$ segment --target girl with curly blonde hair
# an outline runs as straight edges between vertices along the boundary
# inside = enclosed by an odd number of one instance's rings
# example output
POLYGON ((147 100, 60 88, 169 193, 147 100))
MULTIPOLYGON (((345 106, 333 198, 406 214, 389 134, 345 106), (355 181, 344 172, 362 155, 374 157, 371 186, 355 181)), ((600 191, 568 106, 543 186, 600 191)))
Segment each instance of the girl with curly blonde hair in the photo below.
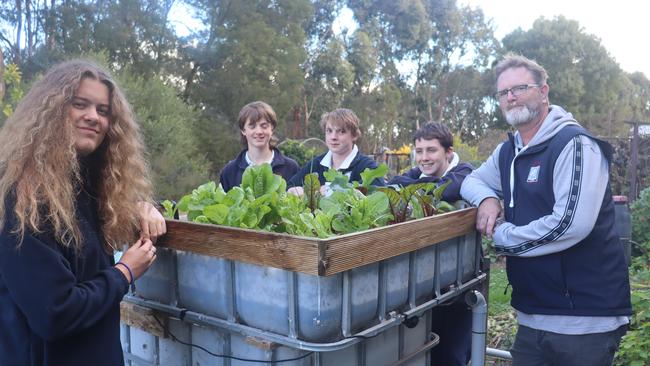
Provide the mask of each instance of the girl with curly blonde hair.
POLYGON ((151 185, 138 126, 124 95, 108 73, 90 61, 76 60, 57 65, 32 87, 0 132, 0 307, 3 313, 0 317, 0 328, 11 331, 0 332, 0 365, 46 364, 51 365, 124 365, 119 337, 119 303, 133 281, 145 272, 156 258, 152 240, 165 232, 164 221, 150 203, 151 185), (112 253, 124 243, 133 243, 116 265, 112 253))

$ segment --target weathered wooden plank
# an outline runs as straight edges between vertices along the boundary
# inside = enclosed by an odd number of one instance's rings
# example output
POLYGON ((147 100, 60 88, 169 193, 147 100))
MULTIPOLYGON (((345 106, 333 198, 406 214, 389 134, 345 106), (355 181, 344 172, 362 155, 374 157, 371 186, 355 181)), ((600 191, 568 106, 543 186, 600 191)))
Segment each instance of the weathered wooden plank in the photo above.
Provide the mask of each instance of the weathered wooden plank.
MULTIPOLYGON (((154 317, 155 312, 153 309, 147 308, 124 301, 120 302, 120 312, 121 322, 128 325, 145 331, 161 338, 166 338, 167 336, 164 328, 154 317)), ((167 326, 168 322, 168 317, 163 314, 157 314, 156 316, 161 322, 167 326)))
POLYGON ((422 248, 474 231, 476 208, 469 208, 444 214, 370 230, 326 239, 308 238, 282 234, 173 220, 167 220, 167 234, 158 240, 157 246, 164 247, 293 271, 316 275, 330 275, 422 248))
POLYGON ((321 260, 327 264, 321 267, 320 275, 330 275, 423 248, 449 239, 467 234, 475 229, 476 208, 469 208, 462 210, 374 229, 360 233, 350 234, 328 239, 321 260))
POLYGON ((173 220, 167 220, 167 234, 159 239, 155 246, 164 247, 261 265, 312 274, 318 274, 318 239, 305 238, 284 234, 259 231, 173 220))

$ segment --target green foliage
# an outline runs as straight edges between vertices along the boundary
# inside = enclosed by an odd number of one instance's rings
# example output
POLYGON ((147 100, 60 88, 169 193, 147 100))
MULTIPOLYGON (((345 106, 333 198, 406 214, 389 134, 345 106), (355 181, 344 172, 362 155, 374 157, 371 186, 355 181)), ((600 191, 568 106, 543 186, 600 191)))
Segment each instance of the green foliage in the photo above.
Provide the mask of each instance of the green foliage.
MULTIPOLYGON (((15 107, 23 96, 23 91, 21 81, 22 75, 17 65, 11 62, 4 71, 4 76, 5 91, 6 95, 4 97, 0 94, 0 108, 4 116, 7 117, 11 116, 15 107)), ((4 67, 1 64, 0 67, 4 67)), ((4 82, 1 79, 0 82, 4 82)))
MULTIPOLYGON (((389 207, 395 223, 405 221, 413 210, 412 204, 417 204, 418 200, 414 196, 420 194, 417 192, 428 192, 436 185, 433 183, 421 183, 419 184, 413 184, 407 187, 397 190, 390 188, 378 188, 388 196, 389 200, 389 207)), ((418 211, 422 212, 422 208, 418 211)))
POLYGON ((261 2, 254 0, 241 0, 225 4, 221 2, 209 1, 194 1, 189 4, 199 12, 208 31, 197 35, 194 45, 188 45, 186 50, 189 63, 199 62, 194 64, 200 72, 195 74, 197 82, 188 85, 187 94, 192 102, 206 106, 208 113, 220 112, 224 114, 228 120, 235 121, 241 106, 255 100, 264 100, 275 108, 279 121, 283 121, 290 115, 291 109, 298 98, 304 77, 300 65, 307 59, 304 45, 306 41, 305 26, 312 16, 313 8, 308 0, 261 2))
POLYGON ((367 168, 362 172, 360 174, 362 180, 360 185, 356 188, 361 189, 362 193, 370 192, 374 188, 373 183, 376 180, 380 180, 384 178, 388 172, 388 166, 385 164, 381 164, 375 169, 371 169, 367 168))
POLYGON ((388 173, 388 167, 384 164, 380 164, 377 168, 373 169, 367 168, 362 172, 360 174, 362 181, 360 184, 358 181, 350 182, 348 176, 337 170, 331 168, 323 174, 327 181, 331 183, 331 188, 335 190, 348 190, 353 189, 361 191, 363 193, 372 193, 377 190, 373 183, 376 179, 382 179, 388 173))
POLYGON ((650 266, 646 260, 637 258, 636 269, 631 272, 630 278, 632 291, 631 296, 634 313, 631 319, 630 328, 621 341, 620 348, 615 360, 616 365, 623 365, 644 366, 650 364, 650 266))
POLYGON ((405 222, 409 217, 417 218, 421 218, 453 210, 453 206, 446 202, 441 200, 442 193, 451 182, 450 181, 437 187, 435 183, 419 183, 396 189, 384 187, 378 189, 387 195, 389 202, 389 207, 393 218, 391 223, 405 222))
MULTIPOLYGON (((303 116, 303 127, 292 132, 293 136, 304 138, 320 134, 322 130, 319 124, 319 116, 341 105, 344 98, 352 89, 354 78, 354 67, 346 57, 346 45, 343 39, 325 33, 314 36, 325 38, 320 42, 314 38, 315 47, 309 49, 308 61, 303 66, 306 76, 301 95, 301 112, 303 116)), ((322 2, 332 4, 332 1, 322 2)))
POLYGON ((279 177, 273 175, 271 166, 267 164, 257 167, 247 169, 245 173, 246 177, 241 186, 235 187, 226 193, 221 186, 217 186, 214 182, 209 182, 200 186, 190 194, 183 197, 178 204, 178 210, 187 213, 188 220, 203 223, 207 223, 252 229, 272 230, 275 223, 272 219, 277 218, 277 208, 279 204, 279 196, 285 193, 286 183, 279 177))
POLYGON ((305 176, 303 186, 303 197, 305 203, 312 213, 316 211, 319 206, 321 195, 320 191, 321 185, 317 173, 310 173, 305 176))
POLYGON ((624 95, 629 98, 632 115, 635 120, 647 121, 650 117, 650 80, 643 72, 636 72, 631 74, 626 75, 629 82, 625 87, 627 93, 624 95))
POLYGON ((336 190, 328 197, 322 198, 319 205, 320 209, 333 217, 331 224, 334 232, 341 234, 345 234, 365 230, 376 227, 385 226, 389 219, 392 217, 388 211, 388 200, 385 194, 378 192, 365 196, 354 190, 350 191, 336 190))
POLYGON ((494 265, 490 271, 490 279, 489 300, 490 304, 489 313, 492 316, 502 312, 510 307, 511 292, 506 290, 509 285, 505 268, 501 265, 494 265))
MULTIPOLYGON (((225 192, 213 182, 203 184, 181 199, 177 206, 178 210, 185 213, 190 221, 286 233, 304 236, 325 238, 333 235, 350 233, 386 225, 394 218, 389 209, 389 199, 386 193, 357 183, 350 183, 347 176, 333 170, 327 172, 331 193, 326 197, 321 197, 321 188, 316 172, 305 177, 303 198, 286 192, 286 184, 280 176, 274 175, 270 164, 264 164, 247 168, 242 178, 242 185, 225 192), (360 189, 365 190, 368 194, 363 194, 360 189)), ((419 199, 420 205, 439 203, 440 197, 445 187, 441 186, 430 195, 419 199)), ((372 182, 376 178, 384 175, 388 167, 382 166, 374 171, 367 169, 363 172, 364 181, 372 182)), ((167 219, 173 217, 175 211, 170 200, 163 202, 167 219)), ((415 218, 430 215, 434 210, 420 209, 420 216, 409 216, 415 218)))
MULTIPOLYGON (((480 155, 478 146, 465 143, 457 133, 453 140, 453 149, 459 156, 460 161, 469 162, 477 167, 489 156, 484 156, 480 155)), ((496 146, 497 144, 493 145, 496 146)))
POLYGON ((278 227, 278 231, 301 236, 325 238, 334 235, 332 228, 332 222, 333 216, 327 213, 316 211, 316 214, 312 213, 310 209, 306 206, 305 201, 299 197, 289 194, 283 199, 279 209, 281 218, 281 222, 278 227))
MULTIPOLYGON (((173 1, 169 0, 152 2, 135 0, 121 1, 93 1, 87 2, 88 11, 94 13, 85 18, 94 21, 94 31, 90 31, 84 38, 93 38, 89 42, 94 51, 105 51, 110 62, 129 68, 135 73, 147 79, 156 77, 162 73, 178 74, 175 64, 175 54, 178 41, 171 24, 167 20, 173 1)), ((86 52, 83 44, 75 44, 70 42, 67 47, 79 47, 81 52, 86 52)))
MULTIPOLYGON (((514 309, 510 305, 510 291, 505 291, 508 286, 508 282, 506 272, 502 265, 492 265, 490 272, 489 295, 487 347, 502 349, 509 349, 513 344, 517 328, 517 322, 514 309)), ((486 365, 494 365, 491 363, 486 363, 486 365)))
MULTIPOLYGON (((488 70, 481 70, 471 67, 458 67, 450 71, 442 81, 445 87, 440 89, 437 94, 440 101, 440 110, 438 115, 433 118, 442 121, 449 125, 455 137, 467 142, 476 142, 492 128, 498 126, 498 121, 494 119, 494 112, 492 101, 485 96, 492 94, 494 82, 492 73, 488 70)), ((461 160, 474 162, 482 159, 473 157, 461 160)), ((456 149, 456 140, 453 145, 456 149)))
POLYGON ((292 139, 286 139, 280 144, 279 144, 278 148, 282 153, 284 155, 295 160, 299 166, 303 166, 313 158, 313 157, 317 155, 316 150, 317 149, 304 147, 304 145, 299 141, 292 139))
POLYGON ((155 192, 157 197, 179 197, 208 178, 208 163, 204 158, 195 133, 196 124, 199 119, 199 114, 179 98, 175 89, 158 78, 144 79, 135 74, 131 69, 127 68, 120 71, 118 77, 128 99, 132 105, 143 134, 149 155, 149 160, 152 172, 155 192))
MULTIPOLYGON (((353 109, 361 119, 364 139, 359 140, 360 149, 368 153, 409 143, 417 121, 442 120, 466 142, 479 141, 493 126, 502 127, 494 100, 488 97, 494 85, 490 65, 502 47, 494 37, 493 26, 481 11, 447 0, 286 0, 261 2, 254 0, 226 1, 198 0, 172 1, 125 0, 121 1, 80 0, 68 1, 34 1, 1 2, 0 21, 5 26, 4 55, 22 69, 24 81, 30 82, 55 62, 88 52, 104 53, 111 67, 120 70, 127 68, 144 80, 160 79, 178 89, 176 93, 198 114, 192 127, 198 131, 195 140, 209 167, 203 170, 210 179, 240 150, 235 122, 240 107, 253 100, 264 100, 274 107, 279 118, 278 135, 302 138, 320 135, 319 116, 342 105, 353 109), (180 37, 173 14, 181 11, 203 23, 180 37), (352 10, 356 28, 334 34, 332 25, 343 9, 352 10)), ((589 35, 575 22, 560 18, 538 21, 529 32, 517 31, 504 38, 504 51, 521 52, 538 60, 550 71, 551 101, 563 105, 598 135, 627 134, 622 119, 643 120, 650 116, 650 82, 642 73, 624 74, 595 37, 589 35)), ((160 159, 157 166, 172 166, 174 159, 160 159)))
POLYGON ((640 256, 650 261, 650 186, 642 191, 639 198, 630 205, 632 220, 632 240, 636 244, 632 254, 640 256))
POLYGON ((267 194, 270 194, 274 192, 282 192, 286 191, 286 183, 280 176, 273 174, 272 167, 268 164, 264 164, 258 169, 246 169, 243 174, 241 185, 243 189, 250 188, 255 198, 259 198, 267 194))
POLYGON ((160 202, 164 209, 163 216, 168 219, 173 219, 177 210, 176 206, 175 205, 172 201, 168 200, 163 200, 165 201, 160 202))

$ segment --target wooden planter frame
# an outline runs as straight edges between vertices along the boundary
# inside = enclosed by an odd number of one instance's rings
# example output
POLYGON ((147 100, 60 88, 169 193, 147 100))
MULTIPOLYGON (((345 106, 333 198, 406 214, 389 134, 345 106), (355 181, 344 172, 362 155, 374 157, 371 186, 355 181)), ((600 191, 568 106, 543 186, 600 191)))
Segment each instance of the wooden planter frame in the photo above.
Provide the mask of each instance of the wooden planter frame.
POLYGON ((325 239, 303 237, 285 234, 174 220, 167 220, 167 234, 158 240, 156 246, 174 249, 304 273, 313 275, 328 276, 442 242, 449 239, 467 234, 475 230, 476 207, 452 212, 360 232, 337 236, 325 239))

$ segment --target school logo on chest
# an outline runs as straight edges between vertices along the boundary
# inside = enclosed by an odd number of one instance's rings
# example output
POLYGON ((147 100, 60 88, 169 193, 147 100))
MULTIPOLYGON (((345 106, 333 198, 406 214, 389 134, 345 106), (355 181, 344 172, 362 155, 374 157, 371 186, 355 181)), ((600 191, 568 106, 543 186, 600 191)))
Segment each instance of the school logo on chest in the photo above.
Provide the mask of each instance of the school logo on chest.
POLYGON ((527 179, 527 183, 536 183, 538 182, 541 165, 541 162, 537 161, 536 161, 531 164, 528 174, 527 179))

